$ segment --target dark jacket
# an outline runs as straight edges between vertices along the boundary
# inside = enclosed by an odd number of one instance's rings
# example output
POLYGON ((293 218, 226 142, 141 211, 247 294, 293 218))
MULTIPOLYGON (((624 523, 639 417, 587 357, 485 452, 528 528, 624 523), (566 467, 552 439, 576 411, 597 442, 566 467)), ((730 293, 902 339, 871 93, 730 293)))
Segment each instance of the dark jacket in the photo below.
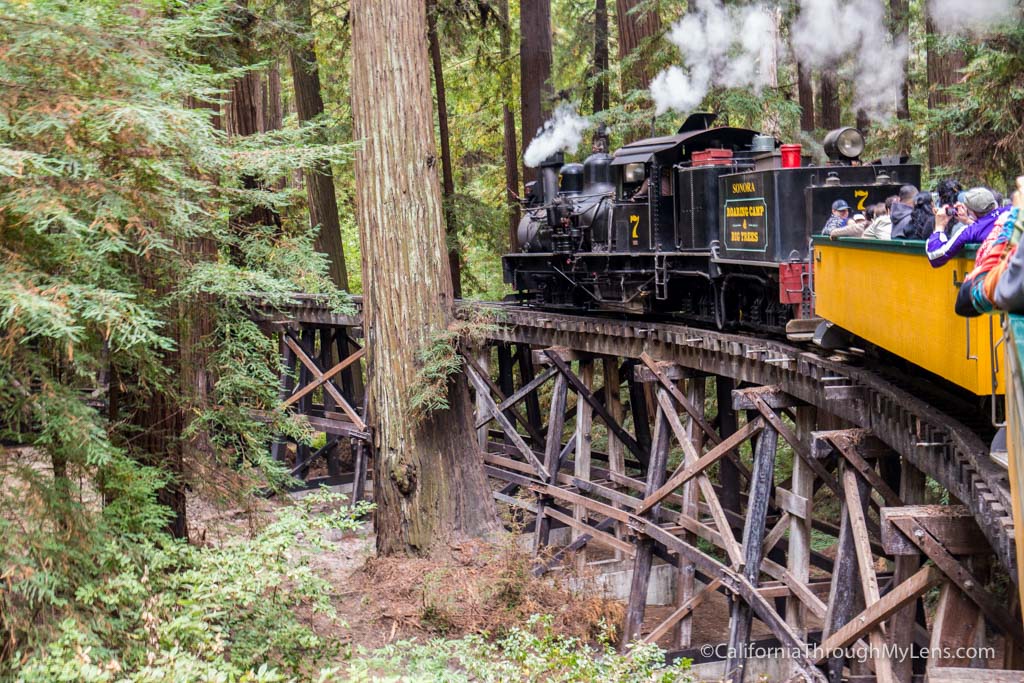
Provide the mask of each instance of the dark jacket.
POLYGON ((891 239, 913 239, 907 236, 907 232, 910 228, 911 224, 911 218, 913 211, 912 207, 906 205, 899 202, 894 202, 891 209, 892 228, 891 239))

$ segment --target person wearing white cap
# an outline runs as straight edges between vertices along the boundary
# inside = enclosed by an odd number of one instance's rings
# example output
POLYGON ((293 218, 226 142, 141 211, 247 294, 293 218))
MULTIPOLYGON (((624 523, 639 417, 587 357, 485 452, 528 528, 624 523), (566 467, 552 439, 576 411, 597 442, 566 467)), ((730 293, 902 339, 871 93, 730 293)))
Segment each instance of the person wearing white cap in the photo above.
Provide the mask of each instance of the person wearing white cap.
POLYGON ((951 219, 944 207, 935 207, 935 230, 929 238, 926 247, 928 257, 932 267, 940 267, 958 254, 966 244, 982 243, 992 230, 1000 216, 1009 211, 1011 207, 999 207, 994 195, 989 189, 982 187, 974 187, 964 193, 964 201, 956 207, 958 218, 967 225, 952 237, 948 236, 945 230, 951 219))

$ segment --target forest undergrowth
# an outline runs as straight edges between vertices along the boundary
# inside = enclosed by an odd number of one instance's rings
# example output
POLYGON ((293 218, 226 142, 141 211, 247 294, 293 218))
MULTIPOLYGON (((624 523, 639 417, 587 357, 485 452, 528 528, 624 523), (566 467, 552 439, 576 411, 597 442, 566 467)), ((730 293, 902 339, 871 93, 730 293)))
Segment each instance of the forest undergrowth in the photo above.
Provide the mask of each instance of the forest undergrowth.
POLYGON ((364 502, 350 509, 345 495, 322 490, 288 502, 226 513, 216 510, 198 525, 203 543, 108 537, 96 557, 95 574, 81 578, 71 594, 54 585, 52 598, 39 611, 7 610, 5 629, 27 635, 10 654, 0 679, 14 681, 162 682, 211 681, 237 682, 403 680, 489 680, 614 681, 687 680, 685 667, 665 666, 663 652, 655 646, 636 646, 627 657, 616 653, 614 626, 621 616, 618 604, 569 590, 564 584, 532 578, 528 557, 511 541, 496 545, 475 543, 454 549, 449 559, 375 558, 368 514, 373 504, 364 502))

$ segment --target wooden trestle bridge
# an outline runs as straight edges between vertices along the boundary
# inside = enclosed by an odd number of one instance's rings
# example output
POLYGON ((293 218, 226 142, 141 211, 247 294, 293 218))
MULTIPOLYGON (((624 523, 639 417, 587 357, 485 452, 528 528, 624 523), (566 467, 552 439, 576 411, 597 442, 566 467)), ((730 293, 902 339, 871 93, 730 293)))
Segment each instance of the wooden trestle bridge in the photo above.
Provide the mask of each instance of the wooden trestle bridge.
MULTIPOLYGON (((784 648, 793 680, 922 680, 1023 680, 991 669, 1024 669, 1024 636, 1014 582, 1019 579, 1006 474, 990 462, 988 446, 966 426, 868 370, 780 342, 670 324, 573 316, 490 304, 462 305, 475 317, 487 312, 495 322, 484 345, 464 352, 466 371, 475 391, 478 438, 498 502, 518 508, 538 551, 537 573, 547 572, 569 557, 618 557, 633 567, 623 634, 668 646, 670 657, 688 656, 698 662, 714 659, 694 638, 693 613, 717 591, 728 598, 727 646, 713 649, 725 659, 726 680, 743 681, 755 620, 759 621, 757 644, 784 648), (645 617, 651 570, 665 564, 674 576, 674 606, 654 619, 645 617), (929 477, 948 493, 948 505, 928 505, 929 477), (992 646, 997 654, 984 661, 964 648, 992 646), (553 547, 554 528, 569 530, 565 546, 553 547), (934 616, 926 620, 922 598, 935 599, 934 616), (871 655, 846 658, 853 647, 871 655), (812 533, 827 540, 812 544, 812 533)), ((282 402, 306 416, 315 430, 327 433, 327 444, 315 453, 305 446, 296 447, 293 473, 304 477, 323 457, 329 482, 354 482, 355 497, 362 497, 371 449, 361 389, 361 316, 334 315, 314 298, 301 298, 283 310, 261 311, 260 318, 280 336, 283 359, 282 402), (351 467, 340 466, 337 445, 351 441, 351 467)), ((291 449, 275 444, 277 458, 291 449)))

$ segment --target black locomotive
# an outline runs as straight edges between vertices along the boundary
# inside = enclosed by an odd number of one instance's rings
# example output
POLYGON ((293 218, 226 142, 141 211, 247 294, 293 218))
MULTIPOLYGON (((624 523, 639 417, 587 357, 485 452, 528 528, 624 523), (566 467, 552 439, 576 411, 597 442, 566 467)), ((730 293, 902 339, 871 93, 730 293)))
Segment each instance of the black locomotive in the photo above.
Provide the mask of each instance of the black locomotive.
POLYGON ((595 151, 581 164, 565 164, 560 153, 543 163, 529 194, 518 233, 520 251, 503 256, 505 281, 513 286, 519 301, 545 308, 667 315, 719 326, 782 331, 791 319, 813 317, 812 264, 809 258, 811 237, 828 219, 833 201, 842 197, 857 211, 896 193, 903 184, 920 185, 920 168, 896 157, 862 165, 863 137, 852 127, 831 132, 824 142, 831 161, 825 166, 811 166, 769 136, 736 127, 713 127, 714 114, 692 114, 675 135, 639 140, 608 154, 607 139, 600 133, 595 139, 595 151))

